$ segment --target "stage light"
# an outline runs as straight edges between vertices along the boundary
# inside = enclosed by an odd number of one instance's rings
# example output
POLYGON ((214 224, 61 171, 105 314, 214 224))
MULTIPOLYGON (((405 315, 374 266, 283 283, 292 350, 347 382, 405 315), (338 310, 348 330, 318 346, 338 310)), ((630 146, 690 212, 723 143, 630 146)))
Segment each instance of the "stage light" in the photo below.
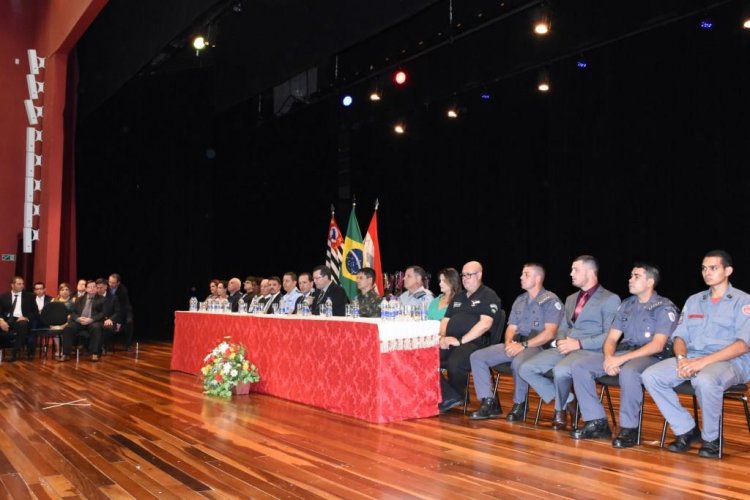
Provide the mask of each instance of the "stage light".
POLYGON ((534 21, 533 28, 534 33, 541 36, 548 34, 551 29, 550 14, 548 6, 543 3, 540 7, 534 21))
POLYGON ((538 85, 537 89, 541 92, 548 92, 550 89, 550 82, 549 75, 547 71, 542 71, 539 76, 538 85))
POLYGON ((203 36, 199 35, 194 38, 192 44, 194 48, 198 51, 205 49, 207 45, 207 41, 206 40, 203 36))
POLYGON ((32 99, 25 99, 24 102, 25 107, 29 124, 32 125, 38 125, 38 119, 43 116, 43 106, 34 106, 32 99))
POLYGON ((348 107, 352 105, 353 101, 353 99, 351 95, 345 95, 342 99, 342 103, 344 107, 348 107))
POLYGON ((407 75, 405 71, 401 70, 400 70, 395 73, 393 78, 394 82, 398 85, 404 85, 407 81, 407 75))
POLYGON ((39 75, 39 69, 45 67, 45 58, 38 57, 35 49, 28 49, 27 54, 29 63, 30 71, 33 75, 39 75))
POLYGON ((713 22, 708 16, 705 16, 699 20, 699 28, 703 30, 708 30, 712 29, 714 25, 713 22))
POLYGON ((576 62, 576 67, 579 69, 585 69, 588 67, 588 63, 586 59, 582 58, 579 58, 576 62))
POLYGON ((376 90, 372 92, 369 97, 371 101, 380 101, 381 99, 381 94, 376 90))
POLYGON ((399 123, 395 125, 393 129, 395 133, 400 135, 405 133, 406 129, 405 125, 401 123, 399 123))
POLYGON ((448 118, 454 119, 458 117, 458 110, 454 107, 452 107, 448 109, 446 114, 448 118))
POLYGON ((742 26, 745 30, 746 29, 750 30, 750 17, 746 17, 743 22, 742 26))
POLYGON ((480 94, 480 98, 483 100, 487 101, 491 99, 491 94, 488 92, 483 92, 480 94))
POLYGON ((44 92, 44 82, 37 82, 33 74, 26 74, 27 86, 30 99, 34 100, 38 98, 40 93, 44 92))

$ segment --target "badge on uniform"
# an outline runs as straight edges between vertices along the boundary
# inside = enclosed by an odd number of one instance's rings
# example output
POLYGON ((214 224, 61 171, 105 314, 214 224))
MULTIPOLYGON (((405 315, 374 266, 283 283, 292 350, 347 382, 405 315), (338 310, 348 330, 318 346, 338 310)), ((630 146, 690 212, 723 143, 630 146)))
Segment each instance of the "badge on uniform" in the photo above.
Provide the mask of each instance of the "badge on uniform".
POLYGON ((562 308, 562 306, 560 302, 559 301, 555 303, 555 307, 557 310, 561 310, 562 308))
POLYGON ((674 322, 676 318, 676 316, 674 312, 670 311, 668 314, 668 316, 671 322, 674 322))

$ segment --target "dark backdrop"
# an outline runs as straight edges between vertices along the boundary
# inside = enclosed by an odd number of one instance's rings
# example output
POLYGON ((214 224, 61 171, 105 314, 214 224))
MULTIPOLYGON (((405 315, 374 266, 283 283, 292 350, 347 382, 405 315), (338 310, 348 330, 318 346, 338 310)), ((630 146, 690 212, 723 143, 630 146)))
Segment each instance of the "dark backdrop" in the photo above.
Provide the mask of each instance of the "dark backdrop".
MULTIPOLYGON (((589 68, 580 71, 569 58, 549 65, 553 91, 542 95, 535 90, 536 71, 521 71, 494 84, 490 101, 480 100, 476 90, 451 97, 465 110, 457 121, 445 119, 445 100, 421 101, 414 88, 399 99, 400 108, 383 100, 376 108, 360 99, 358 109, 342 110, 335 95, 277 119, 257 120, 257 102, 247 102, 219 115, 213 112, 212 72, 181 73, 132 82, 79 126, 77 151, 79 270, 87 278, 120 271, 133 296, 139 337, 170 338, 174 310, 186 308, 191 286, 206 294, 209 279, 307 270, 324 261, 329 205, 334 202, 339 225, 345 232, 353 193, 360 227, 365 233, 376 197, 380 199, 379 226, 384 271, 397 271, 414 262, 434 273, 474 258, 485 264, 485 282, 499 293, 507 310, 517 293, 520 268, 527 260, 539 260, 548 267, 547 287, 562 296, 572 292, 568 275, 572 258, 586 252, 600 258, 602 284, 623 297, 633 260, 646 259, 660 265, 664 274, 660 291, 679 304, 703 285, 699 268, 702 255, 713 247, 729 250, 737 263, 734 286, 750 290, 748 222, 750 83, 750 38, 728 15, 722 28, 700 33, 691 19, 628 38, 587 53, 589 68), (389 128, 398 117, 407 120, 407 135, 395 136, 389 128)), ((445 74, 437 53, 419 63, 419 78, 445 74)))

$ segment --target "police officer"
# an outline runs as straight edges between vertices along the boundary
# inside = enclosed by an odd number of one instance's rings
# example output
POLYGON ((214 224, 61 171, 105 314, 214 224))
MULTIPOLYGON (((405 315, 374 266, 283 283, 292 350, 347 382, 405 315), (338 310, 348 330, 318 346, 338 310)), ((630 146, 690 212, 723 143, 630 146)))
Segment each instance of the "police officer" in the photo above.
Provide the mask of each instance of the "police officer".
POLYGON ((729 281, 733 268, 731 256, 724 250, 714 250, 707 253, 703 259, 701 268, 704 281, 710 289, 690 296, 683 309, 672 338, 675 357, 660 362, 647 369, 642 376, 643 383, 676 435, 676 439, 668 447, 669 451, 683 453, 702 437, 703 442, 698 455, 705 458, 718 458, 720 453, 719 427, 722 413, 723 392, 731 386, 750 380, 750 295, 733 287, 729 281), (691 382, 702 411, 703 430, 699 431, 691 414, 683 408, 673 388, 687 380, 691 382))
POLYGON ((399 296, 400 305, 411 306, 421 306, 422 303, 425 303, 425 309, 433 299, 433 293, 424 287, 427 278, 425 270, 421 267, 415 265, 407 267, 404 276, 404 286, 407 290, 399 296))
POLYGON ((621 303, 603 347, 603 352, 576 360, 571 366, 574 387, 585 425, 571 432, 571 438, 580 439, 610 437, 611 433, 604 409, 597 395, 596 378, 605 375, 619 375, 620 395, 620 432, 611 444, 616 448, 625 448, 637 445, 637 431, 643 394, 641 386, 641 375, 645 369, 659 361, 658 356, 662 353, 677 322, 677 309, 670 300, 657 294, 654 290, 660 279, 660 272, 655 266, 645 263, 635 263, 628 282, 631 296, 621 303))
POLYGON ((492 379, 490 373, 490 367, 503 363, 511 362, 514 384, 513 408, 506 418, 510 421, 517 421, 522 419, 525 412, 525 403, 528 384, 518 376, 517 369, 520 364, 542 350, 554 337, 563 314, 561 301, 555 294, 544 289, 543 284, 545 273, 543 266, 537 263, 528 263, 523 266, 520 278, 521 288, 526 291, 518 296, 512 306, 505 335, 505 343, 490 346, 474 352, 470 359, 476 395, 481 402, 480 408, 469 417, 473 419, 485 419, 501 415, 497 401, 492 395, 492 379))

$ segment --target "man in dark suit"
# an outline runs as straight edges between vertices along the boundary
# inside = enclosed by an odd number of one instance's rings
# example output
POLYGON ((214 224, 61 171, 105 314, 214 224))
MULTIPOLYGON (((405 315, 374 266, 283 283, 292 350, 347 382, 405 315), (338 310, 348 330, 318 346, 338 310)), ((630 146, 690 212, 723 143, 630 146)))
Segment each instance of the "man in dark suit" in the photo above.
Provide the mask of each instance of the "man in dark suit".
POLYGON ((121 313, 120 303, 116 296, 108 293, 108 282, 101 278, 96 280, 96 288, 97 294, 103 298, 102 310, 104 317, 102 322, 101 335, 97 338, 91 337, 89 346, 89 350, 98 356, 101 355, 102 345, 106 342, 116 333, 121 330, 123 319, 121 313))
POLYGON ((320 315, 321 304, 324 304, 330 298, 332 306, 332 316, 345 316, 345 306, 349 303, 345 290, 340 286, 332 281, 330 269, 324 265, 319 265, 314 268, 313 273, 313 279, 316 290, 313 301, 312 308, 312 314, 316 315, 320 315))
POLYGON ((299 312, 299 306, 304 300, 310 307, 314 298, 315 288, 314 290, 312 274, 306 271, 301 273, 298 278, 298 287, 301 293, 301 295, 296 299, 294 312, 299 312))
POLYGON ((280 304, 282 296, 281 291, 281 279, 277 276, 273 276, 268 279, 268 294, 269 294, 264 306, 263 312, 267 314, 273 314, 273 304, 280 304))
POLYGON ((230 304, 231 308, 231 312, 239 312, 239 301, 242 296, 241 288, 242 284, 239 278, 233 276, 228 282, 228 289, 227 287, 228 294, 227 298, 230 304))
POLYGON ((92 361, 99 361, 98 349, 101 344, 102 326, 105 318, 104 307, 104 298, 97 294, 95 281, 89 280, 86 286, 86 294, 77 300, 69 321, 63 331, 63 354, 58 361, 66 361, 70 359, 70 353, 76 337, 79 333, 84 333, 89 339, 89 349, 92 354, 92 361))
MULTIPOLYGON (((19 352, 25 344, 30 329, 30 325, 37 320, 39 313, 34 300, 34 295, 24 291, 25 281, 19 276, 15 276, 10 283, 11 291, 0 296, 0 334, 7 343, 9 338, 14 332, 16 336, 13 345, 13 351, 10 361, 16 361, 19 352)), ((28 353, 29 360, 33 358, 33 350, 28 353)))
POLYGON ((124 284, 121 283, 121 276, 117 273, 112 273, 108 279, 108 287, 109 285, 108 295, 114 296, 119 303, 121 319, 120 323, 122 324, 121 329, 123 336, 123 346, 125 350, 130 351, 134 333, 134 323, 133 310, 128 291, 124 284))
POLYGON ((33 354, 36 344, 36 335, 33 331, 38 328, 44 328, 48 325, 43 325, 40 318, 43 309, 48 303, 52 301, 52 297, 46 294, 46 286, 44 282, 39 281, 34 283, 33 288, 33 292, 37 309, 39 315, 35 321, 30 324, 30 331, 28 337, 27 345, 29 352, 33 354))

